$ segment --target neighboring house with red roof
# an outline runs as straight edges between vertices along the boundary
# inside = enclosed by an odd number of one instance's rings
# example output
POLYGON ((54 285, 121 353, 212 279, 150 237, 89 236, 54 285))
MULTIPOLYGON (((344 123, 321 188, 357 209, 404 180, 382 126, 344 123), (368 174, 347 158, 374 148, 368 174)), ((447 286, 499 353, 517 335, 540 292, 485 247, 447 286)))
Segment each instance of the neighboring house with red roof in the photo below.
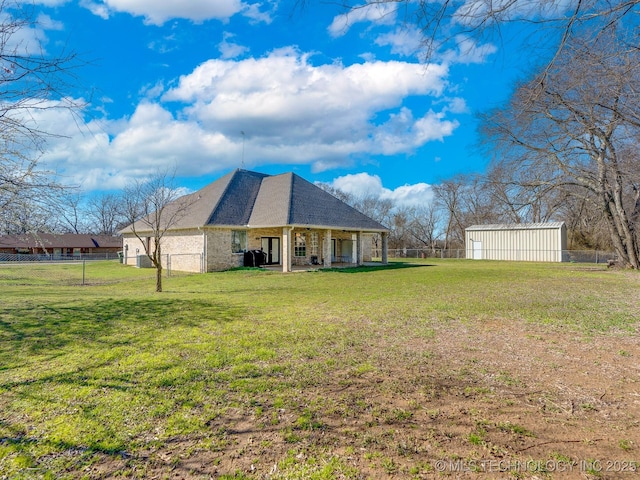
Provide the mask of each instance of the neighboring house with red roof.
POLYGON ((122 248, 122 238, 106 235, 72 234, 28 233, 13 235, 0 235, 0 253, 7 254, 40 254, 50 255, 54 258, 94 256, 111 254, 115 256, 122 248))
MULTIPOLYGON (((181 200, 190 207, 167 231, 161 240, 163 257, 170 258, 171 268, 176 270, 206 272, 222 270, 245 265, 245 252, 263 251, 265 265, 281 265, 284 272, 291 271, 293 265, 317 265, 328 267, 337 261, 359 265, 371 260, 372 235, 382 235, 383 264, 386 259, 388 229, 322 189, 293 173, 272 175, 237 169, 181 200)), ((141 266, 140 258, 145 254, 144 246, 134 234, 131 225, 121 231, 125 263, 141 266)), ((135 224, 138 235, 148 242, 153 241, 153 232, 144 232, 143 221, 135 224)))

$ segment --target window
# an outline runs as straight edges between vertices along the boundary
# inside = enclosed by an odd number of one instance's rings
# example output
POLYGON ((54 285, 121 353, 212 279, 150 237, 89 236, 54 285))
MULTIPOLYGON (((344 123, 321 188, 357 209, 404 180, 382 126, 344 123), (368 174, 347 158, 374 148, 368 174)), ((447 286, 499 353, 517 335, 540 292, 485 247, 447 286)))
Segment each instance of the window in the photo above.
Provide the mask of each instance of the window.
POLYGON ((310 234, 310 255, 315 256, 319 255, 318 254, 318 234, 317 232, 313 232, 311 233, 310 234))
POLYGON ((306 237, 304 233, 295 233, 294 250, 294 256, 299 257, 306 257, 306 237))
POLYGON ((247 250, 247 230, 233 230, 232 233, 231 246, 232 244, 232 253, 241 253, 247 250))

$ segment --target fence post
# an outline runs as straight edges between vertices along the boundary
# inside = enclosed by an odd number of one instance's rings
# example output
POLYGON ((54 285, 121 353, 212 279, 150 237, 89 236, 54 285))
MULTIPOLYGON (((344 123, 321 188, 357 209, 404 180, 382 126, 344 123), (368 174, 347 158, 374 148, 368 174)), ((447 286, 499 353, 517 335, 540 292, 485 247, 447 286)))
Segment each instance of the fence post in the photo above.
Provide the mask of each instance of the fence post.
POLYGON ((84 287, 85 283, 85 274, 86 264, 86 260, 83 259, 82 266, 82 284, 84 287))

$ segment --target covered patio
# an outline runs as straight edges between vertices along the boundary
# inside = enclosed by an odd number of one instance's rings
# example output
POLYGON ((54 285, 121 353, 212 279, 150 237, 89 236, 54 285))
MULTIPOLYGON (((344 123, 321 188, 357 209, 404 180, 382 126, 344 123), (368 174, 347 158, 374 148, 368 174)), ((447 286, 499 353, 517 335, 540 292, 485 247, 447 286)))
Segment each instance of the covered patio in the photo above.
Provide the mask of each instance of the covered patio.
POLYGON ((248 249, 261 255, 263 264, 271 269, 280 269, 285 272, 323 268, 342 267, 363 265, 371 261, 372 255, 372 239, 377 235, 381 244, 382 257, 381 262, 387 263, 387 232, 381 229, 357 230, 350 230, 339 228, 334 229, 315 226, 289 226, 280 228, 260 228, 248 230, 248 249))

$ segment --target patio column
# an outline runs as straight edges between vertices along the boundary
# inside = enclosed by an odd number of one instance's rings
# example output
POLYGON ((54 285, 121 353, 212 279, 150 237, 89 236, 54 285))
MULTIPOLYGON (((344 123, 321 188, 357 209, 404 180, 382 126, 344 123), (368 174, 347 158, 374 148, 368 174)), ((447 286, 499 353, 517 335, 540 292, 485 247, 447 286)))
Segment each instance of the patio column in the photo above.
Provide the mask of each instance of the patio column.
POLYGON ((283 227, 282 244, 282 265, 283 273, 290 272, 292 271, 291 246, 292 232, 293 228, 287 227, 283 227))
POLYGON ((356 265, 363 265, 364 261, 363 248, 363 234, 360 230, 356 235, 356 265))
POLYGON ((388 233, 386 232, 382 232, 381 235, 382 249, 381 258, 382 264, 387 264, 388 262, 388 233))
POLYGON ((325 268, 331 268, 331 230, 327 229, 324 233, 322 249, 324 261, 323 264, 325 268))

